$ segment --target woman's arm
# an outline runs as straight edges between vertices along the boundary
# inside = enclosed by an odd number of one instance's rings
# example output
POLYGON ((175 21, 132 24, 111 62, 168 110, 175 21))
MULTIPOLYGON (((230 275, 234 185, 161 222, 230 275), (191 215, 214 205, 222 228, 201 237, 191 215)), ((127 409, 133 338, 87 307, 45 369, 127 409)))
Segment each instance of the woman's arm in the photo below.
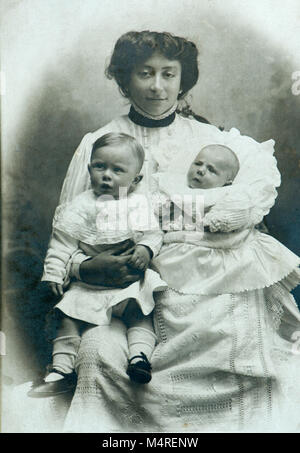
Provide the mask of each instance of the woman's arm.
POLYGON ((72 159, 67 172, 62 188, 59 203, 61 205, 74 199, 78 195, 86 190, 90 188, 90 180, 88 170, 88 163, 89 163, 92 146, 92 134, 88 132, 83 138, 81 142, 75 152, 72 159))
MULTIPOLYGON (((212 231, 232 231, 238 229, 242 229, 251 227, 261 222, 264 216, 268 214, 275 201, 277 194, 276 187, 280 186, 280 174, 277 168, 276 158, 273 156, 274 148, 274 141, 270 140, 261 144, 257 143, 249 137, 240 136, 238 131, 234 130, 236 137, 232 140, 232 150, 236 149, 240 151, 238 155, 240 162, 240 170, 231 187, 227 188, 227 193, 222 200, 216 203, 205 217, 205 226, 209 227, 212 231)), ((228 141, 229 148, 231 143, 228 141)))
POLYGON ((280 174, 277 166, 277 162, 274 156, 274 147, 275 141, 269 140, 260 144, 248 137, 240 136, 241 140, 241 146, 244 146, 245 157, 241 162, 241 166, 233 185, 235 192, 240 186, 249 199, 249 207, 255 211, 262 218, 269 213, 270 209, 274 205, 277 194, 276 188, 280 186, 281 180, 280 174))

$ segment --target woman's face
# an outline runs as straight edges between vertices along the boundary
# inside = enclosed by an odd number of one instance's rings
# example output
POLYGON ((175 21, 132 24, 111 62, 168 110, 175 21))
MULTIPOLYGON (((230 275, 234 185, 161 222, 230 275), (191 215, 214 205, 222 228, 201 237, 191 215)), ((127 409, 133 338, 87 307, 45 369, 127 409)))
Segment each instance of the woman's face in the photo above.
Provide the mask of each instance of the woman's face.
POLYGON ((129 98, 142 110, 152 116, 158 116, 169 110, 177 101, 181 83, 181 63, 176 60, 170 60, 159 53, 154 53, 149 59, 135 67, 131 75, 129 86, 129 98))

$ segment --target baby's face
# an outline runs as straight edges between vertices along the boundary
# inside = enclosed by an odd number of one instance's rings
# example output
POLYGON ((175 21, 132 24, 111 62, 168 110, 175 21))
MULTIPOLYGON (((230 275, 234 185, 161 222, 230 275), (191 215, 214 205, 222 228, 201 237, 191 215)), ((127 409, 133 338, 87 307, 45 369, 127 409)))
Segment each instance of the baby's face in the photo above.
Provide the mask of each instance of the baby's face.
POLYGON ((227 154, 219 150, 217 146, 211 145, 201 150, 191 165, 187 175, 188 186, 195 189, 197 188, 206 189, 210 188, 221 187, 229 183, 231 172, 231 164, 227 154))
POLYGON ((129 192, 137 182, 136 181, 138 177, 138 162, 131 149, 125 145, 117 146, 109 145, 95 150, 89 167, 92 189, 97 196, 108 195, 116 199, 119 199, 119 188, 126 188, 129 192))

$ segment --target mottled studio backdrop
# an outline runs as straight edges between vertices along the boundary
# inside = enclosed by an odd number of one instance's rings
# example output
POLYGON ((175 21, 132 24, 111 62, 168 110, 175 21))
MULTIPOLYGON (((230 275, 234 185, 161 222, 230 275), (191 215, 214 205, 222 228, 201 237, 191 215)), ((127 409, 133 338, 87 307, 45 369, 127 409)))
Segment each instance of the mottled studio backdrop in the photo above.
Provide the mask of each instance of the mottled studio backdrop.
POLYGON ((200 50, 200 76, 198 84, 193 90, 191 100, 193 109, 217 126, 234 127, 260 141, 272 138, 276 140, 276 155, 282 176, 282 183, 276 204, 266 220, 271 233, 292 250, 300 255, 300 183, 300 93, 300 83, 292 89, 292 75, 300 70, 299 41, 300 4, 297 0, 148 0, 5 0, 1 2, 2 34, 2 166, 4 206, 3 217, 3 281, 6 304, 3 308, 4 330, 7 337, 7 355, 2 358, 7 383, 27 381, 47 362, 49 350, 43 332, 43 319, 52 302, 38 283, 41 276, 43 260, 51 228, 51 221, 66 171, 74 151, 84 134, 100 127, 117 115, 128 111, 127 101, 121 97, 114 83, 104 78, 104 69, 116 39, 125 31, 146 29, 171 32, 191 39, 196 42, 200 50))

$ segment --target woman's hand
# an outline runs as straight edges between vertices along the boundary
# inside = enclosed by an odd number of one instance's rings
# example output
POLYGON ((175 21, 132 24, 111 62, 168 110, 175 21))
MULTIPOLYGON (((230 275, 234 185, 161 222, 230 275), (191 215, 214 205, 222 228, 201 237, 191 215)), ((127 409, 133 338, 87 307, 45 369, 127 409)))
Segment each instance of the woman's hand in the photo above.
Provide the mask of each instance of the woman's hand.
POLYGON ((111 287, 123 288, 128 286, 132 283, 139 280, 142 276, 142 272, 130 266, 131 255, 133 250, 132 241, 124 241, 118 248, 113 251, 103 252, 92 258, 81 263, 80 268, 80 276, 82 281, 89 284, 111 287))

